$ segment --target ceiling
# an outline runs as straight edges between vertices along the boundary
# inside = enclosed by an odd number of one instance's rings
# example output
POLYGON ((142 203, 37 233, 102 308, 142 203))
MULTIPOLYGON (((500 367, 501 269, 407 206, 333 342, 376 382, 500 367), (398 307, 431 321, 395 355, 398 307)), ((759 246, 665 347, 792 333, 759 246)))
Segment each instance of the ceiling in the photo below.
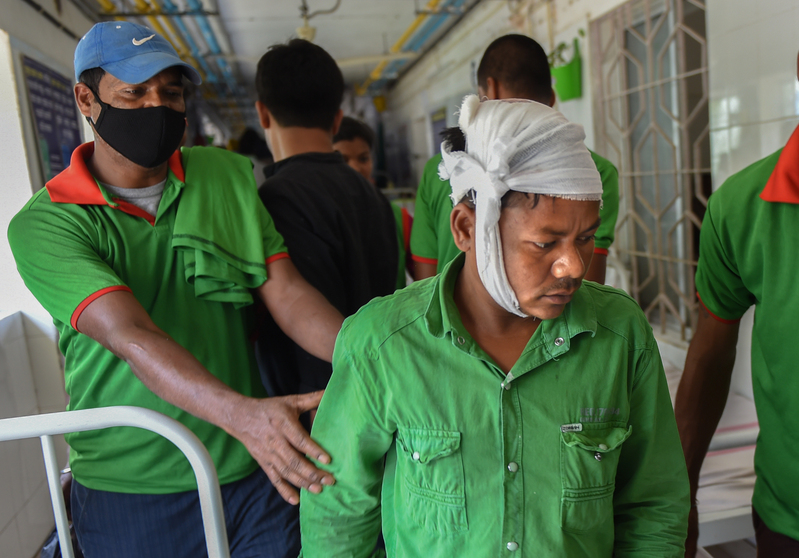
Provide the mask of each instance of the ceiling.
MULTIPOLYGON (((378 63, 348 63, 348 59, 384 55, 416 18, 413 0, 342 0, 339 7, 334 13, 314 16, 309 22, 310 26, 316 28, 314 43, 324 47, 335 59, 345 61, 342 71, 348 84, 362 83, 378 63)), ((244 81, 253 82, 257 61, 270 45, 297 36, 296 29, 303 24, 300 14, 300 0, 219 0, 219 9, 222 24, 229 34, 232 48, 238 56, 239 67, 244 81)), ((307 0, 308 7, 313 11, 332 7, 336 0, 307 0)))
POLYGON ((116 18, 134 21, 152 28, 167 37, 185 59, 204 73, 204 83, 201 89, 202 98, 231 128, 241 129, 253 118, 254 82, 257 62, 270 45, 298 36, 300 26, 315 28, 314 42, 324 48, 339 62, 347 84, 359 94, 380 95, 480 0, 70 0, 96 21, 116 18))

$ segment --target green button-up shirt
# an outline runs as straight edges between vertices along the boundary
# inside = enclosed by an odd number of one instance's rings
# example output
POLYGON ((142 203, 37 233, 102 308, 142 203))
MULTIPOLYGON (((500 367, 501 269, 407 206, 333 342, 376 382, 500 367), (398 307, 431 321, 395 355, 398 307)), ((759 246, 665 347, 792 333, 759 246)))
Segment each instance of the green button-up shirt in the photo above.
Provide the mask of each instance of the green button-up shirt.
POLYGON ((662 366, 650 326, 636 303, 618 290, 585 282, 560 317, 542 322, 507 376, 466 332, 453 299, 454 284, 465 260, 461 255, 439 276, 370 303, 346 321, 336 343, 333 374, 315 421, 312 435, 332 456, 331 470, 338 482, 320 494, 302 493, 300 510, 304 558, 370 556, 382 524, 388 557, 587 556, 682 557, 689 508, 687 475, 662 366))

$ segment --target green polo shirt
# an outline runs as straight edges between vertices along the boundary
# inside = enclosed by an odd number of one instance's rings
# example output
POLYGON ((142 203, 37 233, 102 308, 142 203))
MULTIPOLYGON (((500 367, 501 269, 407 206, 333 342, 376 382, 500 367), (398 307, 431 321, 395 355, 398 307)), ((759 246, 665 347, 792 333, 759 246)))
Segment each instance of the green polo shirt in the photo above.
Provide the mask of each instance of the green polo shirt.
MULTIPOLYGON (((243 478, 258 467, 243 445, 220 429, 160 399, 137 379, 127 364, 76 328, 81 311, 99 296, 114 290, 130 290, 155 323, 196 357, 215 376, 241 394, 264 397, 249 340, 252 328, 249 312, 230 302, 212 302, 198 298, 187 278, 184 251, 171 248, 176 213, 183 192, 193 185, 185 182, 180 154, 173 155, 158 212, 154 217, 127 203, 114 199, 93 179, 84 161, 92 154, 93 144, 85 144, 76 150, 69 168, 34 195, 10 223, 8 237, 20 273, 27 286, 52 317, 60 336, 59 345, 66 359, 65 378, 70 410, 131 404, 155 410, 182 422, 198 436, 212 455, 222 485, 243 478)), ((190 490, 197 486, 188 460, 173 444, 157 434, 137 428, 114 428, 66 435, 74 479, 92 489, 132 493, 169 493, 190 490)), ((233 197, 249 188, 253 211, 258 212, 262 228, 251 233, 263 237, 264 253, 277 259, 287 251, 258 197, 249 161, 220 149, 194 148, 204 150, 191 158, 185 174, 224 172, 228 180, 224 185, 233 197)), ((207 218, 225 221, 225 208, 219 208, 220 216, 207 218)))
POLYGON ((369 557, 382 526, 389 558, 474 556, 663 557, 682 558, 689 506, 688 478, 661 361, 649 324, 637 304, 618 290, 585 282, 559 318, 542 322, 509 374, 505 375, 471 337, 462 324, 453 299, 454 285, 465 259, 461 255, 439 276, 411 285, 389 297, 373 300, 345 322, 337 341, 333 361, 334 371, 316 418, 311 436, 330 453, 336 484, 317 494, 302 491, 300 510, 304 558, 369 557))
MULTIPOLYGON (((460 253, 454 242, 450 227, 450 215, 452 210, 451 187, 449 181, 439 179, 438 168, 443 156, 437 154, 426 163, 418 189, 414 210, 414 222, 411 234, 411 250, 413 261, 437 265, 437 272, 441 272, 444 266, 460 253)), ((601 224, 595 235, 595 253, 606 254, 615 237, 615 229, 619 208, 618 172, 612 163, 593 152, 590 152, 599 173, 603 185, 602 206, 600 212, 601 224)))
POLYGON ((700 234, 700 255, 696 277, 696 286, 701 302, 713 316, 723 321, 737 321, 751 305, 755 305, 755 320, 752 335, 751 364, 754 396, 760 428, 755 457, 756 480, 753 499, 754 508, 771 530, 799 540, 799 476, 796 472, 799 461, 799 448, 795 443, 799 429, 799 416, 793 412, 799 392, 799 375, 796 370, 799 359, 799 346, 795 336, 799 303, 795 271, 799 248, 796 243, 799 238, 799 203, 779 203, 764 201, 760 196, 780 157, 779 151, 732 176, 710 198, 700 234))

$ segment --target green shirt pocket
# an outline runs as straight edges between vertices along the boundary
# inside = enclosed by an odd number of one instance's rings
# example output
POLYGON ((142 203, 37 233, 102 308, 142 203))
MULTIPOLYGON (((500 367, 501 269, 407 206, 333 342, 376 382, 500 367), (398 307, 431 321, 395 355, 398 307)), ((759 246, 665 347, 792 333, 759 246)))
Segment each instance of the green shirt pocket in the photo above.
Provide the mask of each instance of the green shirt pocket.
POLYGON ((460 431, 450 431, 399 427, 397 434, 397 477, 401 484, 399 490, 406 505, 397 512, 401 515, 407 514, 407 520, 432 532, 454 532, 468 530, 465 500, 465 486, 462 456, 460 449, 460 431))
POLYGON ((566 532, 583 533, 597 529, 613 519, 613 497, 615 486, 615 479, 622 443, 630 436, 632 427, 619 423, 585 423, 580 432, 562 432, 560 449, 562 486, 561 527, 566 532))

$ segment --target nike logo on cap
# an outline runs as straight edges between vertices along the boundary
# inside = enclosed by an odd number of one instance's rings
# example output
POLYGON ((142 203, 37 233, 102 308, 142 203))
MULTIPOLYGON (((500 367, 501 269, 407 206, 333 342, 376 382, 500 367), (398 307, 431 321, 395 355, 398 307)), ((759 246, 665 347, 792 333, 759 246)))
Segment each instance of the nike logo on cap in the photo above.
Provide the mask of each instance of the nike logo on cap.
POLYGON ((138 40, 134 38, 132 41, 135 46, 139 46, 152 39, 155 37, 155 34, 151 35, 151 36, 138 40))

